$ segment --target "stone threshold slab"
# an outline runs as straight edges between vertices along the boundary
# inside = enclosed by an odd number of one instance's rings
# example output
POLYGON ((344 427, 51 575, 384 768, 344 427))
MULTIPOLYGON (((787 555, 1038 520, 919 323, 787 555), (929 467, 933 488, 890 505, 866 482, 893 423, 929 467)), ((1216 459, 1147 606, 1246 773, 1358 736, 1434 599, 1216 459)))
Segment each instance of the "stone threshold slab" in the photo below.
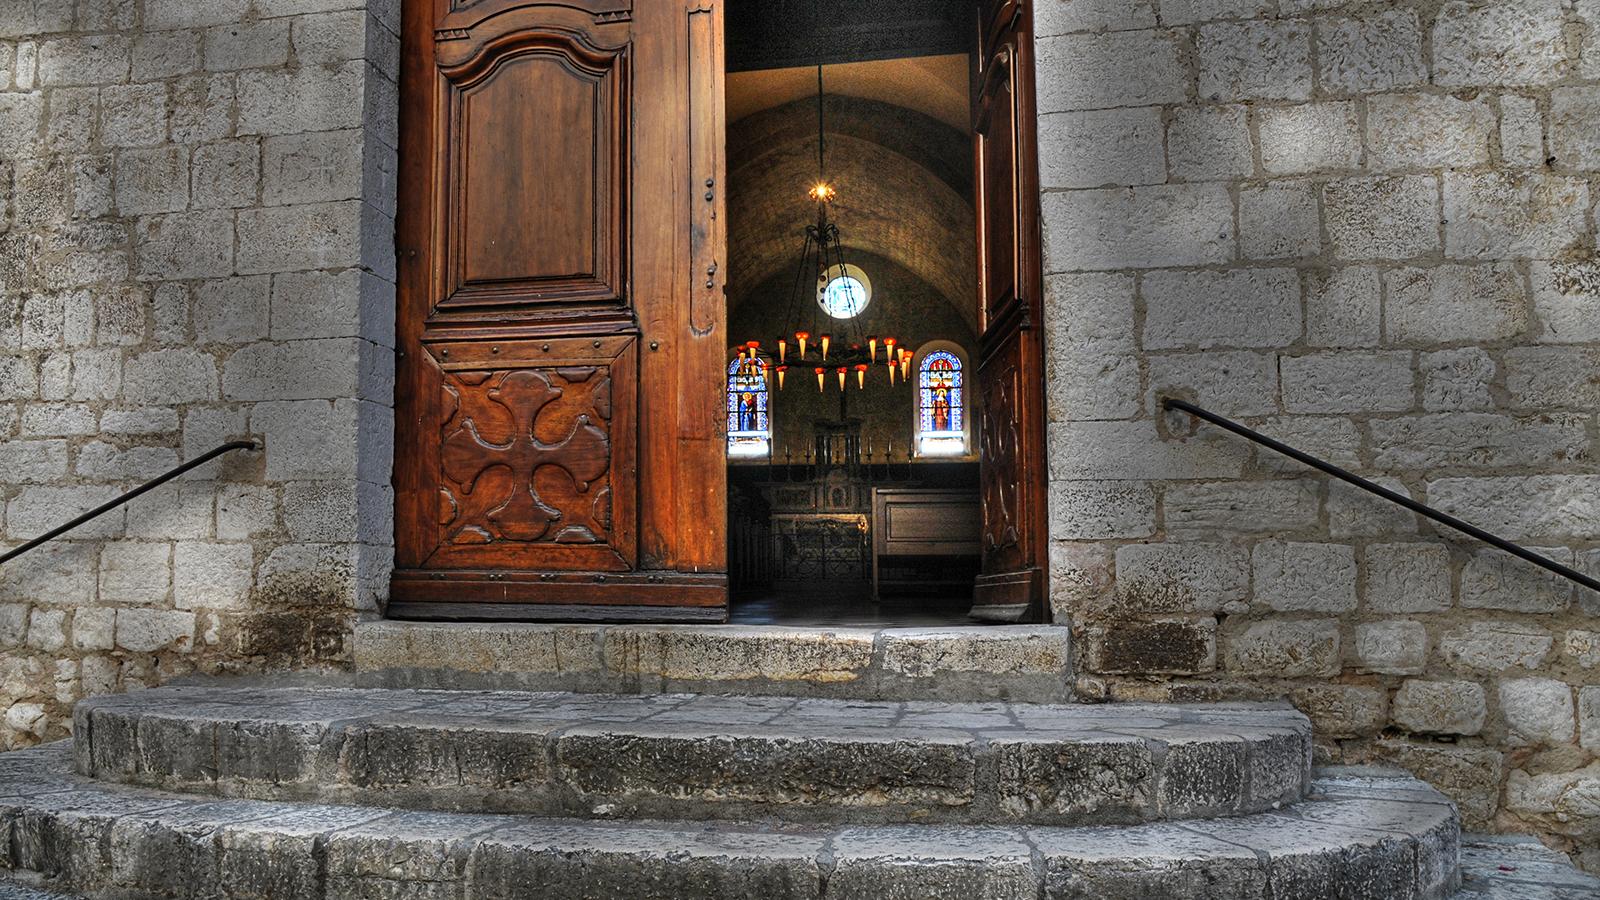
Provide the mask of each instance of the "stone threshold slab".
POLYGON ((984 626, 937 628, 819 628, 725 625, 613 625, 423 622, 372 620, 358 623, 354 634, 354 662, 358 683, 368 686, 467 689, 555 690, 612 693, 684 692, 875 699, 1000 700, 1061 703, 1070 699, 1069 629, 1055 626, 984 626))
POLYGON ((886 897, 1123 898, 1298 900, 1357 897, 1390 900, 1444 900, 1458 884, 1459 822, 1450 802, 1418 781, 1399 775, 1334 776, 1314 783, 1312 799, 1284 810, 1239 817, 1120 827, 1068 828, 916 825, 817 827, 661 821, 600 822, 243 800, 210 800, 90 781, 70 772, 70 749, 57 745, 0 756, 0 825, 9 833, 0 868, 37 874, 48 888, 108 896, 188 896, 198 884, 223 897, 325 898, 449 896, 459 898, 751 898, 773 900, 881 900, 886 897))
POLYGON ((1202 705, 1061 705, 842 700, 673 694, 636 695, 208 685, 203 683, 85 699, 74 712, 78 772, 100 779, 231 797, 384 805, 416 809, 610 818, 752 819, 837 823, 944 822, 950 823, 1119 824, 1260 812, 1300 800, 1309 780, 1312 746, 1310 720, 1286 705, 1241 703, 1202 705))

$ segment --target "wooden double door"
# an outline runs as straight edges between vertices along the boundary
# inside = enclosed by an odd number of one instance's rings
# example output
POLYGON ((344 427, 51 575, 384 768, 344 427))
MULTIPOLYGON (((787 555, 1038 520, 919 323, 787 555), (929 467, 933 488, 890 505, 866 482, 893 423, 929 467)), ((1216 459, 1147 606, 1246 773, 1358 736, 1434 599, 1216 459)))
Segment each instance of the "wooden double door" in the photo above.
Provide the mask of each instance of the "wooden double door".
MULTIPOLYGON (((396 408, 396 566, 391 585, 390 615, 489 618, 720 621, 727 611, 726 483, 722 380, 727 348, 723 283, 725 265, 723 0, 404 0, 396 408)), ((979 592, 979 607, 1008 616, 1042 601, 1043 456, 1028 457, 1043 420, 1026 406, 1037 399, 1037 247, 1031 98, 1021 90, 1031 46, 1027 4, 986 0, 974 9, 985 37, 977 66, 980 245, 988 311, 977 381, 984 411, 985 510, 993 566, 979 592), (1015 478, 1037 465, 1039 491, 1015 478)))

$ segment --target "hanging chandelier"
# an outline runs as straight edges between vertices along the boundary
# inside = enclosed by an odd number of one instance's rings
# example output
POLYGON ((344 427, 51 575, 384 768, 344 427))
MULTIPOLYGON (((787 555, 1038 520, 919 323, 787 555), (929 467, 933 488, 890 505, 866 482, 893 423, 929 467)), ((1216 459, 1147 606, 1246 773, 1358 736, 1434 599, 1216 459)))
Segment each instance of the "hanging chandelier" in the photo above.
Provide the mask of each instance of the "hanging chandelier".
POLYGON ((853 382, 857 389, 864 389, 869 375, 883 365, 891 386, 906 381, 913 353, 895 338, 871 331, 862 317, 869 300, 864 275, 855 267, 847 264, 837 225, 829 217, 830 205, 838 193, 826 174, 822 66, 817 67, 818 178, 807 194, 816 204, 816 222, 807 226, 782 331, 769 346, 754 338, 735 347, 742 368, 774 374, 778 389, 785 388, 790 375, 814 375, 819 392, 835 386, 843 392, 853 382))

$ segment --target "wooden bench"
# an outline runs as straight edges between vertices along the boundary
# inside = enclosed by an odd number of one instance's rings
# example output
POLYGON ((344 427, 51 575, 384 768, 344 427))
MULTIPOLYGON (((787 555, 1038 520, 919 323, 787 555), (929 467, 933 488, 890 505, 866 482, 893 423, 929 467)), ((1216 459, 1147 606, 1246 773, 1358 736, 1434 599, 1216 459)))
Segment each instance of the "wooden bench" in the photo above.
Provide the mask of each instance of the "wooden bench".
POLYGON ((978 495, 975 490, 892 488, 874 488, 872 496, 872 555, 873 599, 878 600, 884 587, 910 587, 925 594, 936 587, 961 588, 970 592, 972 584, 970 576, 950 577, 937 572, 919 572, 913 576, 895 576, 884 572, 886 563, 908 558, 932 561, 936 557, 950 560, 971 561, 974 574, 979 555, 981 521, 978 495))

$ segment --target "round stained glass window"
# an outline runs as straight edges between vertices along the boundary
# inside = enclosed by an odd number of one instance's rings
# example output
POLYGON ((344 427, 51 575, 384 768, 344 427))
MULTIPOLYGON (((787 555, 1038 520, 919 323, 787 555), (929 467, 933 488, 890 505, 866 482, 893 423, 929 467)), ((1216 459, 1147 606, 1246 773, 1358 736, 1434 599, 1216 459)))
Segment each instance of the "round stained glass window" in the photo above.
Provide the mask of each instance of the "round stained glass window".
POLYGON ((862 271, 854 265, 829 268, 828 277, 819 289, 818 303, 828 315, 837 319, 848 319, 860 314, 871 300, 870 282, 862 271))

